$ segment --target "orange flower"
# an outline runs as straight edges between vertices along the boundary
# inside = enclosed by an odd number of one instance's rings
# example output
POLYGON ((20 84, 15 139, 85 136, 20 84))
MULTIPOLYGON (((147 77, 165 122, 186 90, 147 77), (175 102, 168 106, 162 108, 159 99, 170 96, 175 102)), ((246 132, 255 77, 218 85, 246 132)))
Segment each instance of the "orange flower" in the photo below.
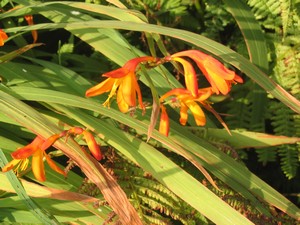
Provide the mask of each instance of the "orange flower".
POLYGON ((110 92, 108 99, 104 102, 104 106, 110 106, 110 99, 117 93, 117 103, 119 108, 121 112, 127 112, 130 107, 136 107, 136 95, 137 95, 140 106, 144 112, 145 108, 143 104, 141 91, 137 81, 136 74, 136 69, 140 63, 156 63, 159 59, 150 56, 140 57, 129 60, 123 67, 104 74, 103 76, 108 78, 99 84, 91 88, 86 91, 86 96, 90 97, 102 94, 105 92, 110 92))
MULTIPOLYGON (((25 16, 24 17, 26 21, 27 21, 28 25, 34 25, 33 18, 33 16, 31 15, 27 15, 25 16)), ((38 36, 38 34, 36 30, 32 30, 31 32, 33 39, 33 43, 36 43, 38 36)))
POLYGON ((6 33, 1 29, 0 30, 0 46, 3 46, 4 45, 4 41, 8 39, 8 37, 6 33))
POLYGON ((165 99, 171 96, 176 96, 176 100, 178 100, 180 104, 180 124, 185 125, 187 121, 188 117, 188 110, 192 110, 191 111, 194 117, 195 121, 198 126, 204 126, 206 123, 206 119, 204 113, 201 108, 197 103, 198 101, 200 104, 204 104, 205 100, 210 97, 213 92, 211 88, 208 88, 198 89, 198 94, 197 92, 198 97, 196 98, 192 96, 189 90, 182 88, 177 88, 168 92, 162 96, 161 96, 160 100, 161 102, 165 99))
POLYGON ((51 168, 62 175, 66 176, 65 172, 57 166, 53 160, 49 156, 45 151, 50 145, 49 144, 53 143, 61 136, 55 135, 45 140, 42 137, 38 136, 29 144, 19 149, 12 153, 13 160, 6 165, 2 169, 2 173, 10 170, 17 166, 16 170, 20 170, 23 171, 27 168, 29 160, 27 159, 32 155, 32 171, 36 179, 40 181, 46 181, 43 159, 44 157, 51 168))
POLYGON ((197 65, 211 85, 213 91, 217 94, 221 93, 224 95, 228 94, 231 88, 231 84, 236 82, 241 83, 243 82, 242 78, 235 74, 235 72, 226 68, 223 64, 211 56, 197 50, 188 50, 173 54, 171 57, 172 60, 178 61, 178 58, 183 57, 188 57, 195 61, 197 65))

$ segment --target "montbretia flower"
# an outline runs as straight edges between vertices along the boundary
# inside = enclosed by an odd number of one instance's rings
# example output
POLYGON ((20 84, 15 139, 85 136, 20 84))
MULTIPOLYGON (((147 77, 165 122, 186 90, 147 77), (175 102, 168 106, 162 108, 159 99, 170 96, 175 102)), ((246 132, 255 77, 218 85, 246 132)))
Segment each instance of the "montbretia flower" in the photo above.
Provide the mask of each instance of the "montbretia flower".
POLYGON ((67 174, 60 168, 57 165, 45 151, 49 147, 61 136, 59 135, 54 135, 47 139, 41 138, 43 137, 38 136, 29 144, 23 147, 16 150, 16 151, 10 154, 14 159, 2 168, 2 172, 8 171, 16 167, 16 170, 24 171, 28 167, 29 161, 28 157, 32 156, 32 171, 36 179, 42 182, 46 180, 44 164, 44 158, 45 158, 50 167, 57 172, 65 176, 67 174))
MULTIPOLYGON (((24 17, 26 21, 27 21, 28 25, 34 25, 33 18, 33 16, 31 15, 27 15, 25 16, 24 17)), ((36 30, 32 30, 31 32, 33 39, 33 43, 36 43, 37 42, 38 34, 36 30)))
POLYGON ((189 90, 182 88, 176 88, 172 90, 161 96, 160 101, 164 101, 167 97, 175 96, 175 101, 179 101, 180 107, 180 120, 179 120, 182 125, 186 125, 186 124, 188 117, 188 111, 189 109, 192 113, 194 117, 195 121, 198 126, 203 126, 206 124, 206 120, 205 115, 198 103, 205 105, 205 101, 213 94, 212 88, 208 88, 198 89, 198 94, 197 92, 198 97, 194 97, 190 92, 189 90))
MULTIPOLYGON (((221 93, 224 95, 228 94, 231 89, 231 83, 242 83, 243 81, 241 77, 237 75, 234 71, 227 69, 221 62, 209 55, 197 50, 188 50, 186 51, 179 52, 167 57, 169 57, 172 60, 180 62, 179 58, 184 57, 188 57, 195 61, 197 65, 204 75, 210 84, 214 93, 218 94, 221 93)), ((194 75, 190 75, 190 79, 194 79, 194 75)), ((194 96, 196 95, 192 93, 194 96)), ((192 74, 192 72, 189 73, 192 74)))
POLYGON ((118 69, 111 71, 102 75, 105 77, 109 77, 107 79, 95 86, 91 88, 86 91, 86 96, 90 97, 102 94, 106 92, 110 92, 108 99, 104 102, 103 106, 110 106, 110 99, 116 94, 118 106, 121 112, 126 112, 132 107, 136 107, 136 96, 140 106, 144 112, 145 108, 142 100, 142 96, 140 88, 137 81, 136 72, 137 68, 140 63, 151 64, 151 63, 155 64, 158 60, 157 58, 149 56, 143 56, 145 57, 140 57, 129 60, 124 66, 118 69))
POLYGON ((0 30, 0 46, 3 46, 4 45, 4 41, 8 39, 8 37, 6 33, 1 29, 0 30))
POLYGON ((14 171, 18 174, 20 170, 20 172, 25 171, 29 164, 29 157, 32 156, 32 171, 36 179, 40 181, 44 181, 46 180, 44 164, 44 158, 45 158, 50 167, 57 172, 65 176, 66 176, 66 173, 56 165, 56 164, 46 152, 46 150, 50 147, 59 139, 63 137, 67 137, 71 135, 77 136, 82 134, 87 144, 90 151, 94 157, 98 160, 102 159, 102 155, 99 147, 92 134, 86 130, 79 127, 73 127, 68 130, 66 130, 58 134, 55 134, 46 139, 38 136, 29 144, 23 147, 16 150, 15 152, 11 153, 13 160, 6 165, 2 168, 2 172, 6 172, 14 168, 14 171))

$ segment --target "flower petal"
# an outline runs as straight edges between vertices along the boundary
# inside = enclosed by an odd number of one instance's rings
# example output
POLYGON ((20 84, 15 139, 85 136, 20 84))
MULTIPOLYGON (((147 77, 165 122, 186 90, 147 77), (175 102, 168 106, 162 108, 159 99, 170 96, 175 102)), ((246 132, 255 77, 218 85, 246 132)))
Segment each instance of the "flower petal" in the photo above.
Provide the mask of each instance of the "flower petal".
POLYGON ((204 101, 210 97, 213 93, 213 91, 211 87, 207 87, 209 88, 204 88, 198 89, 198 98, 197 98, 194 100, 200 102, 204 101))
POLYGON ((160 119, 159 132, 165 135, 166 136, 168 136, 169 132, 169 119, 165 106, 161 105, 161 114, 160 119))
POLYGON ((243 83, 243 80, 240 76, 236 75, 235 74, 234 81, 235 81, 239 83, 243 83))
POLYGON ((99 146, 96 141, 94 137, 90 132, 86 131, 84 131, 83 134, 89 149, 92 154, 97 160, 101 160, 102 158, 102 154, 100 150, 99 146))
POLYGON ((123 80, 119 88, 119 91, 121 91, 123 96, 124 101, 131 107, 135 107, 136 105, 136 94, 135 87, 136 83, 134 82, 135 76, 134 74, 131 74, 123 78, 123 80))
POLYGON ((0 30, 0 46, 3 46, 4 45, 4 41, 8 39, 8 37, 6 33, 1 29, 0 30))
POLYGON ((184 103, 187 105, 187 106, 191 111, 194 117, 195 121, 198 126, 204 126, 206 123, 206 119, 203 111, 199 105, 194 101, 188 101, 184 103))
MULTIPOLYGON (((33 18, 33 16, 31 15, 25 15, 24 17, 28 24, 29 25, 34 25, 33 18)), ((33 30, 31 31, 33 39, 33 43, 36 43, 38 36, 38 34, 36 30, 33 30)))
POLYGON ((79 135, 83 133, 84 131, 84 129, 80 127, 73 127, 69 129, 67 133, 70 135, 70 134, 75 135, 79 135))
POLYGON ((90 97, 103 94, 103 93, 108 92, 112 89, 113 86, 116 81, 116 79, 112 78, 107 78, 107 79, 100 83, 87 90, 85 94, 88 97, 90 97))
POLYGON ((58 139, 62 137, 62 133, 60 134, 55 134, 46 139, 41 146, 41 150, 45 151, 47 149, 55 143, 58 139))
POLYGON ((33 154, 38 150, 39 150, 44 141, 40 136, 37 136, 31 143, 19 149, 12 153, 11 154, 14 159, 23 159, 27 158, 33 154))
POLYGON ((134 73, 138 65, 143 62, 156 62, 157 60, 157 58, 150 56, 144 56, 140 57, 134 58, 128 61, 123 67, 124 68, 125 68, 129 71, 134 73))
POLYGON ((105 73, 101 76, 106 77, 117 79, 120 78, 127 76, 130 71, 128 69, 124 69, 122 66, 121 68, 119 68, 115 70, 105 73))
POLYGON ((138 97, 138 101, 140 106, 143 111, 144 114, 145 110, 145 105, 144 107, 141 91, 139 85, 136 78, 134 78, 133 83, 134 81, 135 92, 136 92, 138 97))
POLYGON ((149 56, 142 56, 144 57, 140 57, 134 58, 126 62, 124 66, 115 70, 106 73, 102 75, 106 77, 117 78, 121 78, 126 76, 130 73, 135 73, 136 69, 139 64, 139 63, 151 61, 156 62, 157 60, 156 58, 149 56))
POLYGON ((180 119, 179 121, 181 125, 186 125, 187 119, 188 119, 188 115, 187 110, 188 112, 188 106, 182 102, 181 101, 180 115, 180 119))
POLYGON ((44 165, 43 163, 43 159, 44 151, 40 150, 39 150, 35 152, 34 153, 32 156, 32 171, 36 179, 42 182, 46 180, 45 173, 44 165))
POLYGON ((231 81, 235 78, 235 73, 232 71, 228 69, 223 65, 219 63, 218 65, 213 65, 213 62, 209 61, 205 61, 204 60, 203 65, 206 69, 201 71, 203 71, 203 73, 210 83, 217 94, 219 93, 219 91, 224 95, 228 94, 229 90, 230 92, 230 87, 226 81, 227 80, 231 81))
POLYGON ((129 106, 126 102, 123 97, 122 91, 120 88, 117 92, 117 102, 119 109, 122 113, 124 113, 128 112, 129 108, 129 106))
POLYGON ((175 88, 171 90, 166 93, 160 97, 160 102, 161 102, 165 99, 171 96, 189 95, 190 93, 187 89, 181 88, 175 88))
POLYGON ((189 57, 193 59, 194 60, 196 58, 200 60, 204 60, 207 56, 208 55, 198 50, 187 50, 185 51, 178 52, 172 55, 172 57, 189 57))
POLYGON ((3 167, 2 168, 2 172, 6 172, 11 170, 12 169, 19 163, 21 163, 19 162, 23 159, 14 159, 12 160, 3 167))
POLYGON ((185 79, 186 88, 191 92, 192 96, 197 97, 198 93, 198 83, 195 70, 194 69, 192 65, 187 61, 183 59, 178 57, 175 57, 171 59, 173 60, 181 63, 183 67, 185 79))
POLYGON ((209 55, 197 50, 187 50, 189 51, 185 51, 177 53, 172 55, 172 57, 182 57, 184 56, 189 57, 194 60, 199 68, 205 76, 206 78, 212 86, 213 90, 216 94, 219 94, 220 92, 225 95, 230 91, 232 81, 233 83, 236 77, 237 81, 242 81, 242 79, 236 75, 234 71, 227 69, 221 62, 209 55))
POLYGON ((52 169, 58 173, 59 173, 66 177, 66 175, 65 171, 60 168, 49 156, 49 155, 44 152, 44 155, 48 164, 50 167, 52 169))

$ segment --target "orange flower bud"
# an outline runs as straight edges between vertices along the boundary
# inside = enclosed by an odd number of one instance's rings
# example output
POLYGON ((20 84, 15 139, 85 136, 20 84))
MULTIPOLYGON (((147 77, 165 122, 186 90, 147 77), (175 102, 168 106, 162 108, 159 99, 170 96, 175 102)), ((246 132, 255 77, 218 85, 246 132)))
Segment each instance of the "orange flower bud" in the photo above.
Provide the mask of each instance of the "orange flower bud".
POLYGON ((83 134, 89 149, 92 154, 97 160, 101 160, 102 158, 102 154, 100 148, 95 139, 93 135, 89 132, 85 130, 84 129, 83 134))
MULTIPOLYGON (((28 25, 34 25, 33 18, 33 16, 31 15, 27 15, 25 16, 24 17, 26 21, 27 21, 28 25)), ((31 32, 33 39, 33 43, 36 43, 37 42, 38 34, 36 30, 32 30, 31 32)))
POLYGON ((75 135, 79 135, 83 133, 84 131, 84 129, 79 127, 73 127, 69 129, 67 133, 70 134, 75 135))
POLYGON ((159 132, 165 135, 166 136, 168 136, 169 132, 169 118, 167 113, 166 110, 165 106, 161 105, 161 114, 160 119, 159 132))

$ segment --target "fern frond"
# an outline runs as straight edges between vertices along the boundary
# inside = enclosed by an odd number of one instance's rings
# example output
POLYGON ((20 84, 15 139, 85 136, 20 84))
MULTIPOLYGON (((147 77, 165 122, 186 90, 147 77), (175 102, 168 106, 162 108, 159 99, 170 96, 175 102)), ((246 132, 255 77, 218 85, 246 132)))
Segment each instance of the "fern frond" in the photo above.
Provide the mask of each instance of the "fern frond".
POLYGON ((257 20, 261 21, 262 24, 265 28, 277 30, 282 27, 283 21, 282 23, 281 12, 281 6, 282 4, 284 9, 289 1, 290 0, 284 0, 287 2, 285 3, 281 3, 284 1, 270 0, 248 0, 248 5, 251 7, 254 14, 257 20))
MULTIPOLYGON (((296 43, 300 43, 299 33, 292 25, 288 27, 290 33, 282 40, 284 41, 275 42, 275 48, 277 59, 273 74, 273 78, 283 87, 291 93, 297 98, 300 99, 300 78, 299 74, 300 68, 300 53, 296 43)), ((274 132, 279 135, 294 136, 300 136, 300 116, 291 110, 284 107, 282 103, 273 100, 271 104, 272 116, 272 124, 274 132)), ((278 148, 278 152, 280 157, 281 165, 282 170, 288 179, 295 177, 297 169, 299 168, 299 158, 300 150, 299 145, 285 145, 278 148)), ((294 16, 291 18, 295 21, 291 24, 295 24, 296 20, 300 20, 299 16, 294 16)))
POLYGON ((260 88, 255 87, 256 85, 250 80, 245 83, 242 87, 238 87, 233 93, 232 91, 232 96, 231 101, 227 104, 229 117, 228 115, 225 119, 227 124, 231 129, 237 129, 242 128, 248 130, 260 132, 265 132, 265 122, 267 115, 268 100, 262 96, 263 92, 260 88), (260 104, 255 104, 258 100, 260 104))
POLYGON ((270 147, 266 148, 258 149, 256 151, 258 159, 258 161, 262 163, 264 166, 269 162, 275 162, 277 158, 277 151, 275 147, 270 147))
POLYGON ((250 90, 248 90, 249 83, 248 83, 243 86, 243 89, 239 88, 232 94, 232 100, 227 103, 228 111, 227 110, 229 117, 228 115, 225 119, 227 124, 231 129, 240 129, 238 128, 248 129, 250 128, 251 108, 251 102, 249 98, 251 94, 250 90))
POLYGON ((281 166, 282 170, 288 179, 290 179, 294 178, 297 172, 297 170, 299 166, 300 147, 298 144, 298 148, 297 150, 297 145, 284 145, 279 148, 279 155, 281 158, 281 166))
POLYGON ((144 172, 141 168, 130 161, 115 153, 113 158, 106 162, 106 167, 114 176, 117 180, 119 184, 126 193, 133 205, 137 210, 144 221, 148 224, 170 224, 170 219, 179 221, 184 224, 193 224, 207 224, 207 220, 197 211, 196 211, 190 206, 185 203, 172 192, 163 185, 157 181, 150 175, 144 172), (189 215, 193 214, 194 211, 194 217, 190 218, 189 215))

